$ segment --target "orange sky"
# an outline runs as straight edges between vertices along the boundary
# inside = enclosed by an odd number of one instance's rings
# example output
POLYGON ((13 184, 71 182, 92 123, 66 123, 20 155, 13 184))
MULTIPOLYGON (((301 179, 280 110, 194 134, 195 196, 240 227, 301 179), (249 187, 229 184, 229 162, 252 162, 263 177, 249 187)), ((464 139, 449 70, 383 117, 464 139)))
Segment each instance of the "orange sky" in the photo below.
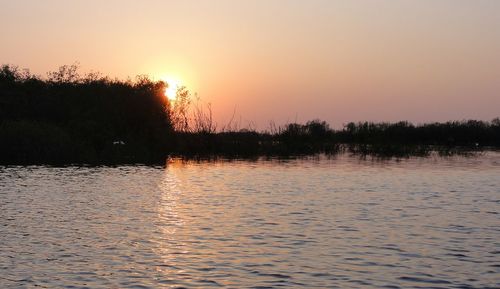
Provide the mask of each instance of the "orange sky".
POLYGON ((270 120, 280 123, 320 118, 337 127, 348 121, 372 120, 377 121, 409 120, 413 122, 456 120, 468 118, 489 120, 500 115, 500 1, 423 0, 309 1, 279 0, 117 1, 8 1, 0 0, 0 64, 15 64, 42 75, 60 65, 79 62, 83 71, 96 70, 108 75, 124 78, 146 73, 157 79, 167 77, 179 79, 206 102, 211 102, 219 127, 227 122, 236 108, 236 119, 241 119, 243 127, 252 121, 259 129, 265 129, 270 120))

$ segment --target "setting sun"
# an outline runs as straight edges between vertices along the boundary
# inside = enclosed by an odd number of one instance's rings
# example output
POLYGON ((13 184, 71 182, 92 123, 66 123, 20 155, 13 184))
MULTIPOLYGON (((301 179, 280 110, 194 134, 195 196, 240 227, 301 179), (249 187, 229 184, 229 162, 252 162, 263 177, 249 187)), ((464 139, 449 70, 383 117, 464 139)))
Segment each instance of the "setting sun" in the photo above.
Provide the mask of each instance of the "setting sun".
POLYGON ((259 1, 253 0, 73 0, 0 0, 0 263, 0 289, 32 287, 57 288, 66 285, 93 288, 149 287, 316 288, 430 288, 500 288, 500 0, 378 0, 374 1, 318 0, 259 1))
POLYGON ((170 100, 175 100, 178 88, 181 86, 180 81, 176 80, 177 79, 167 78, 169 79, 164 79, 167 85, 167 87, 165 90, 165 96, 170 100))

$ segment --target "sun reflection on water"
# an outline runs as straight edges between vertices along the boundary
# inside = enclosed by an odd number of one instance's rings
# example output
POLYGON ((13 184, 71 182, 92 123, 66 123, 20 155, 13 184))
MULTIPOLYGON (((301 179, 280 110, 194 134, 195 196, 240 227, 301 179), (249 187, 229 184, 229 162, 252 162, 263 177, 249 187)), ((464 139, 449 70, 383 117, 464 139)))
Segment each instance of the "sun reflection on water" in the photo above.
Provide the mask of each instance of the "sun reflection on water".
POLYGON ((179 199, 183 193, 179 187, 179 181, 174 171, 167 168, 164 175, 164 179, 160 182, 159 187, 161 194, 158 206, 158 215, 157 230, 159 233, 157 236, 157 247, 155 248, 156 254, 162 259, 162 264, 156 267, 157 270, 167 276, 173 273, 177 274, 182 273, 182 269, 175 265, 179 262, 178 257, 182 254, 187 254, 187 245, 177 235, 180 228, 186 225, 179 213, 179 199))

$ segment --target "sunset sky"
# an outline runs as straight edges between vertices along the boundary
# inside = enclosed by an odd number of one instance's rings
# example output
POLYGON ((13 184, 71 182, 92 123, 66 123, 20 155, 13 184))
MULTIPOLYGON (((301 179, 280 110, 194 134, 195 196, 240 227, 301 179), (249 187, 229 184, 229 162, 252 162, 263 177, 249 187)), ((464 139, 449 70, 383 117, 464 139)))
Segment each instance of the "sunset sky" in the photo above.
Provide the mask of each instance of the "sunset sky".
POLYGON ((174 78, 179 80, 206 103, 211 102, 218 125, 226 123, 233 114, 245 126, 252 121, 257 128, 265 129, 270 120, 279 124, 320 118, 337 127, 348 121, 388 121, 407 120, 417 123, 435 121, 474 119, 490 120, 500 115, 500 1, 421 0, 405 1, 268 0, 126 1, 52 1, 0 0, 0 64, 14 64, 43 76, 61 65, 79 62, 83 72, 92 70, 123 79, 145 73, 156 79, 174 78))

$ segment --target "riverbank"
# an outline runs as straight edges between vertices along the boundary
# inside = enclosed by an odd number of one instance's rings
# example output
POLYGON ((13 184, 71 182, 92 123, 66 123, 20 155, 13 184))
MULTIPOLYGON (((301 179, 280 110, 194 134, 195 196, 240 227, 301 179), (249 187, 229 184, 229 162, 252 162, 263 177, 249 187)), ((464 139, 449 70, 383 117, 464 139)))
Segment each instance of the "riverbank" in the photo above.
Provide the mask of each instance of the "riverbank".
POLYGON ((325 154, 332 155, 345 152, 361 156, 394 157, 427 156, 431 151, 446 155, 496 148, 500 148, 500 119, 496 118, 490 121, 476 120, 451 121, 442 123, 413 124, 407 121, 391 123, 353 122, 345 124, 339 129, 333 129, 326 121, 314 120, 303 123, 290 123, 279 126, 272 124, 267 130, 257 131, 230 123, 222 127, 214 123, 210 107, 193 106, 190 92, 184 87, 178 88, 176 99, 170 100, 164 95, 169 83, 152 80, 146 76, 138 76, 135 81, 112 79, 95 73, 79 76, 77 65, 61 66, 56 72, 49 72, 47 78, 42 78, 13 66, 3 65, 0 69, 0 164, 61 164, 163 163, 170 156, 189 158, 223 157, 228 158, 253 158, 261 156, 280 157, 325 154))

